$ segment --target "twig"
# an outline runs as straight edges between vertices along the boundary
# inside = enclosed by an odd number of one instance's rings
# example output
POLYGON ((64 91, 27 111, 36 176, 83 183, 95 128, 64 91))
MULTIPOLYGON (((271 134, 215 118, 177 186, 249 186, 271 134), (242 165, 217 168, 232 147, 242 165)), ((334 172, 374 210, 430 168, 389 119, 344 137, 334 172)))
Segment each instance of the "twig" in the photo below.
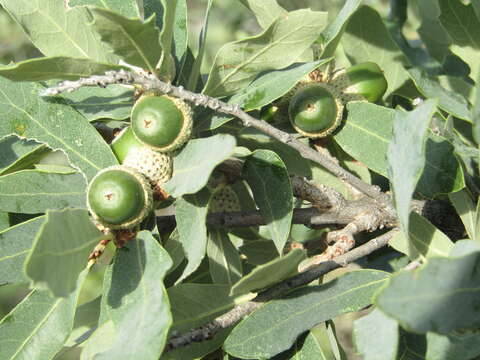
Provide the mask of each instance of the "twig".
MULTIPOLYGON (((207 217, 207 225, 215 227, 235 228, 242 227, 261 226, 266 225, 266 221, 259 211, 250 211, 246 212, 234 212, 210 213, 207 217)), ((329 212, 321 213, 315 208, 310 207, 308 208, 302 208, 294 209, 293 213, 292 224, 302 224, 309 227, 336 224, 341 225, 345 225, 352 221, 348 214, 339 217, 336 212, 333 213, 329 212)), ((169 215, 167 216, 157 216, 157 225, 162 229, 172 229, 176 226, 175 215, 169 215)))
POLYGON ((133 84, 142 86, 146 90, 156 90, 191 102, 198 106, 202 106, 207 107, 217 112, 229 114, 239 118, 245 127, 253 127, 297 150, 303 157, 319 164, 336 176, 353 186, 366 195, 385 203, 389 203, 389 197, 385 198, 384 195, 378 187, 365 182, 329 159, 325 156, 299 141, 292 135, 276 128, 264 121, 256 119, 241 109, 239 105, 235 104, 229 104, 215 98, 210 97, 206 95, 194 93, 184 89, 182 86, 178 87, 171 85, 160 80, 153 75, 130 72, 123 70, 117 71, 110 71, 103 75, 98 75, 73 81, 66 81, 62 82, 55 87, 46 89, 42 92, 41 96, 53 96, 66 91, 70 92, 84 86, 96 86, 105 87, 112 84, 133 84))
POLYGON ((396 234, 397 230, 395 229, 385 234, 370 241, 354 249, 349 252, 334 259, 321 263, 306 271, 284 281, 259 294, 254 300, 236 306, 231 310, 209 323, 197 328, 191 330, 183 334, 172 336, 169 340, 165 349, 165 352, 178 348, 186 346, 193 343, 211 339, 217 333, 221 330, 234 325, 264 303, 286 293, 288 291, 294 288, 305 285, 338 268, 342 267, 367 255, 387 245, 389 240, 396 234))

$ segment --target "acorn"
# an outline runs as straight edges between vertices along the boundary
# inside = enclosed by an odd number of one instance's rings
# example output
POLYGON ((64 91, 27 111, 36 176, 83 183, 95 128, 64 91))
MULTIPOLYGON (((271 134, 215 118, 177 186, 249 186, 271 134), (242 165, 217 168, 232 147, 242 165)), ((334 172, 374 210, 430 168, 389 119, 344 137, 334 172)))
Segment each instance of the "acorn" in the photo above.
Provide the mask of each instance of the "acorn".
POLYGON ((344 98, 344 102, 355 100, 366 100, 370 102, 375 102, 382 98, 386 91, 388 86, 386 79, 382 70, 375 62, 365 62, 350 67, 344 70, 337 72, 332 79, 331 85, 343 93, 344 98))
POLYGON ((127 126, 115 137, 111 144, 111 148, 117 158, 119 162, 123 164, 128 154, 144 147, 144 145, 140 142, 137 139, 134 135, 132 130, 130 126, 127 126))
POLYGON ((343 106, 340 95, 334 88, 325 83, 306 83, 297 89, 290 102, 288 110, 289 118, 292 125, 296 131, 305 136, 312 138, 318 138, 327 136, 335 130, 341 123, 343 112, 343 106))
POLYGON ((133 133, 139 141, 153 150, 159 152, 170 152, 179 148, 185 144, 191 136, 192 128, 192 112, 191 107, 182 100, 165 95, 159 96, 152 94, 148 94, 141 97, 135 104, 131 113, 131 125, 133 133))
POLYGON ((152 209, 152 191, 150 186, 144 176, 134 169, 123 165, 117 165, 103 169, 90 181, 87 191, 87 206, 95 221, 108 228, 113 229, 129 229, 139 224, 148 214, 152 209))
POLYGON ((237 212, 241 211, 241 207, 239 199, 235 191, 229 185, 225 185, 220 187, 216 189, 210 201, 209 206, 209 212, 215 213, 224 212, 237 212))

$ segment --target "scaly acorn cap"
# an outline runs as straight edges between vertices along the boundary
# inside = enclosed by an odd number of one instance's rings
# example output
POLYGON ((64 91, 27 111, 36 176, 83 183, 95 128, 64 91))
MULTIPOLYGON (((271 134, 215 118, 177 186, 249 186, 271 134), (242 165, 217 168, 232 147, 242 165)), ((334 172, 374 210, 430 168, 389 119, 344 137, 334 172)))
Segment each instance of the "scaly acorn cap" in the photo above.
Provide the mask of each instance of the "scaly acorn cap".
POLYGON ((101 170, 90 182, 87 189, 87 207, 93 217, 94 221, 106 227, 114 230, 119 229, 130 229, 139 224, 153 208, 152 190, 150 185, 143 175, 134 169, 123 165, 116 165, 101 170))
POLYGON ((241 211, 241 207, 240 202, 236 193, 231 187, 232 186, 225 185, 216 190, 213 195, 210 201, 209 207, 208 211, 214 213, 227 212, 237 212, 241 211))
POLYGON ((179 148, 185 144, 191 137, 193 123, 192 119, 193 113, 191 108, 185 101, 165 95, 159 96, 152 94, 144 94, 135 104, 131 113, 131 125, 134 135, 139 141, 153 150, 159 152, 170 152, 179 148))
POLYGON ((310 138, 319 138, 327 136, 335 130, 340 124, 342 120, 344 106, 339 92, 328 84, 320 82, 309 82, 307 83, 302 83, 297 89, 290 102, 288 111, 291 124, 298 133, 310 138))
POLYGON ((135 169, 143 175, 144 175, 153 187, 166 183, 171 178, 173 170, 173 161, 170 154, 156 152, 147 147, 142 147, 129 152, 123 163, 125 165, 135 169))

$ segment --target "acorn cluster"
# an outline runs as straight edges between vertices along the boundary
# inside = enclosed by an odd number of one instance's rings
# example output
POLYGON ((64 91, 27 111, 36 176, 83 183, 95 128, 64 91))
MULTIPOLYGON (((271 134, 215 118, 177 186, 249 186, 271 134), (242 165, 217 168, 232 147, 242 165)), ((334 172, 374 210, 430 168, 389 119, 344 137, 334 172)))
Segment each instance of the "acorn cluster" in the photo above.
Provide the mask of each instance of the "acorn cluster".
POLYGON ((153 209, 155 200, 165 200, 165 195, 160 186, 171 178, 173 169, 172 152, 180 148, 189 140, 192 130, 192 111, 189 105, 183 101, 166 95, 145 94, 136 101, 132 109, 130 125, 123 129, 111 143, 111 147, 121 165, 112 166, 102 170, 90 181, 87 192, 87 206, 95 221, 104 227, 115 230, 122 229, 131 229, 140 224, 153 209))
MULTIPOLYGON (((303 80, 280 101, 279 107, 288 114, 289 121, 297 132, 309 138, 317 138, 324 137, 332 133, 341 124, 345 103, 354 100, 376 102, 381 99, 387 89, 387 82, 383 73, 379 66, 372 62, 365 62, 337 72, 327 81, 323 81, 322 77, 310 76, 303 80)), ((271 109, 266 113, 267 117, 271 113, 271 109)))

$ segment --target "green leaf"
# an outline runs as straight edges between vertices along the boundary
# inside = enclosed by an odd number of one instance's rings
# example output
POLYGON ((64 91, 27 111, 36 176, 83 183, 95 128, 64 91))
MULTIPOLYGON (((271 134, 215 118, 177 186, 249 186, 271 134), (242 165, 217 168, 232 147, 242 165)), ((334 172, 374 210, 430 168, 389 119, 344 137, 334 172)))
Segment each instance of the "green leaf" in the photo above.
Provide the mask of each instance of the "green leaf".
POLYGON ((238 0, 243 4, 249 8, 252 11, 261 27, 265 29, 269 27, 273 21, 282 16, 286 16, 288 14, 286 10, 279 5, 276 0, 238 0))
POLYGON ((353 333, 357 353, 363 355, 363 360, 396 360, 399 341, 399 332, 398 323, 384 314, 380 310, 376 309, 369 314, 355 321, 353 333))
POLYGON ((156 69, 156 65, 160 58, 162 51, 159 41, 159 31, 155 24, 155 15, 144 22, 139 19, 130 19, 109 10, 97 8, 90 9, 94 16, 93 28, 100 34, 102 41, 110 45, 114 53, 119 56, 127 63, 155 73, 156 69))
POLYGON ((113 321, 107 321, 99 326, 88 339, 85 343, 85 345, 82 350, 80 358, 82 360, 89 360, 94 359, 95 355, 104 351, 110 349, 114 342, 116 335, 115 326, 113 321))
POLYGON ((177 331, 182 332, 202 325, 212 320, 216 317, 226 312, 235 306, 234 298, 229 296, 230 285, 226 284, 202 284, 187 283, 177 285, 168 289, 168 295, 171 303, 174 304, 172 311, 173 320, 172 331, 177 331))
POLYGON ((214 283, 234 285, 242 276, 242 265, 238 251, 229 239, 228 234, 225 230, 211 228, 209 231, 209 235, 207 245, 207 254, 209 261, 210 274, 214 283))
POLYGON ((50 151, 44 144, 41 144, 34 141, 25 141, 13 135, 11 136, 7 136, 0 140, 0 175, 4 175, 23 169, 30 167, 44 155, 50 151))
POLYGON ((480 25, 480 20, 475 12, 472 4, 465 5, 461 2, 453 0, 439 0, 441 14, 439 18, 442 24, 448 33, 453 42, 449 49, 469 65, 471 70, 470 75, 472 79, 477 79, 479 75, 478 56, 478 52, 480 49, 480 35, 479 31, 480 25))
POLYGON ((140 15, 136 0, 69 0, 68 4, 70 7, 79 6, 95 6, 108 9, 116 12, 126 17, 139 17, 140 15))
POLYGON ((48 209, 62 209, 66 207, 86 208, 85 202, 86 184, 83 176, 77 173, 68 175, 49 173, 33 170, 24 170, 0 177, 0 210, 11 212, 32 214, 41 213, 48 209))
POLYGON ((421 255, 426 257, 439 256, 448 256, 453 247, 452 241, 442 232, 433 225, 425 218, 413 212, 411 212, 409 220, 409 234, 408 239, 403 232, 400 232, 395 235, 389 243, 394 249, 407 255, 412 259, 416 259, 421 255))
POLYGON ((454 244, 449 254, 449 257, 458 257, 463 256, 479 251, 480 249, 478 242, 465 239, 466 240, 457 240, 454 244))
MULTIPOLYGON (((351 102, 347 105, 348 116, 344 126, 335 136, 336 141, 344 151, 376 172, 387 177, 387 160, 386 156, 392 136, 395 111, 381 106, 364 102, 351 102)), ((464 187, 463 173, 459 162, 454 153, 452 144, 441 137, 429 132, 426 144, 425 154, 426 158, 424 170, 417 185, 417 191, 428 197, 433 197, 442 194, 458 191, 464 187)))
POLYGON ((106 71, 123 69, 121 66, 101 63, 93 61, 89 59, 81 58, 75 58, 60 56, 48 57, 31 59, 10 65, 0 67, 0 75, 14 81, 38 81, 54 79, 75 80, 82 77, 87 77, 98 74, 104 74, 106 71))
POLYGON ((123 120, 130 117, 133 101, 133 90, 120 85, 111 85, 106 88, 100 88, 84 87, 79 89, 74 92, 61 95, 69 102, 69 104, 90 121, 98 120, 107 118, 117 120, 123 120))
POLYGON ((281 253, 289 235, 293 213, 293 195, 289 175, 285 166, 281 158, 275 152, 268 150, 257 150, 245 160, 244 171, 245 177, 252 190, 255 201, 259 208, 262 215, 265 219, 273 241, 277 247, 277 251, 281 253))
POLYGON ((465 187, 465 183, 463 171, 459 160, 456 155, 454 145, 441 136, 436 135, 429 131, 427 134, 425 153, 425 166, 415 189, 424 196, 429 198, 433 198, 439 195, 448 193, 455 192, 465 187))
POLYGON ((179 237, 178 228, 175 228, 164 243, 163 245, 165 249, 168 253, 172 261, 172 265, 169 271, 171 273, 180 266, 185 259, 185 256, 181 242, 179 237))
POLYGON ((80 344, 86 340, 85 338, 87 333, 91 332, 94 327, 97 327, 100 312, 101 296, 99 296, 92 300, 77 307, 74 320, 73 330, 64 345, 66 347, 73 347, 80 344))
POLYGON ((308 9, 302 9, 288 13, 288 17, 277 18, 262 34, 256 36, 224 45, 217 54, 204 90, 206 94, 217 97, 231 95, 244 87, 262 72, 287 67, 296 61, 300 56, 318 38, 326 23, 326 13, 320 12, 314 12, 308 9))
POLYGON ((322 58, 326 58, 334 55, 336 49, 341 39, 349 20, 352 16, 358 9, 363 1, 360 0, 347 0, 338 14, 333 20, 325 29, 322 33, 323 41, 323 45, 322 58))
POLYGON ((447 335, 442 335, 431 332, 420 335, 401 330, 400 346, 398 354, 399 359, 456 360, 468 360, 476 358, 480 353, 480 348, 479 344, 480 334, 477 332, 453 332, 447 335))
POLYGON ((350 19, 345 32, 342 37, 342 44, 346 54, 351 61, 355 64, 367 61, 375 61, 383 71, 387 80, 388 86, 385 96, 387 96, 409 79, 408 73, 403 67, 407 63, 406 59, 390 35, 384 24, 382 19, 376 11, 367 6, 363 6, 354 13, 350 19))
POLYGON ((472 116, 468 106, 467 100, 461 95, 455 92, 449 91, 445 89, 432 77, 422 70, 415 68, 409 69, 409 74, 420 92, 427 98, 438 98, 438 107, 453 115, 458 118, 472 122, 472 116))
POLYGON ((271 240, 256 240, 247 242, 243 245, 240 248, 241 253, 247 257, 247 262, 253 265, 261 265, 266 263, 277 258, 278 254, 275 246, 271 240))
POLYGON ((426 359, 445 360, 468 360, 473 359, 480 354, 480 335, 478 332, 466 333, 459 332, 446 335, 442 335, 431 332, 427 334, 427 342, 428 346, 427 348, 426 359))
POLYGON ((35 235, 44 221, 44 217, 41 216, 16 225, 1 231, 0 232, 0 285, 11 283, 20 283, 27 282, 28 278, 25 275, 23 269, 25 260, 32 246, 35 235))
POLYGON ((177 68, 180 69, 180 62, 184 56, 187 51, 188 45, 188 28, 187 9, 187 5, 186 0, 177 0, 177 5, 175 15, 175 20, 173 36, 173 44, 172 53, 176 60, 177 64, 177 68))
MULTIPOLYGON (((200 73, 206 49, 206 39, 208 31, 209 22, 211 10, 213 4, 213 0, 208 0, 204 17, 202 29, 199 36, 198 53, 194 59, 190 71, 188 78, 187 89, 193 91, 197 90, 197 85, 201 74, 200 73)), ((187 58, 184 60, 187 61, 187 58)), ((181 70, 184 71, 184 69, 181 70)))
POLYGON ((418 28, 418 32, 422 40, 427 48, 430 55, 439 61, 443 61, 447 53, 451 41, 449 36, 439 19, 440 11, 438 0, 423 0, 417 2, 418 12, 421 19, 421 26, 418 28))
POLYGON ((77 171, 73 168, 69 166, 53 164, 34 164, 35 170, 42 172, 42 173, 57 174, 69 175, 77 173, 77 171))
POLYGON ((52 359, 62 347, 73 326, 75 310, 80 289, 87 272, 85 270, 78 280, 77 290, 65 298, 54 298, 46 291, 33 290, 8 314, 0 322, 0 332, 2 336, 0 340, 0 359, 52 359))
POLYGON ((425 165, 425 146, 428 126, 436 108, 436 101, 428 100, 411 112, 405 112, 401 110, 396 110, 393 128, 393 137, 389 145, 389 149, 387 154, 389 178, 393 189, 394 201, 401 227, 403 231, 408 233, 409 225, 410 204, 417 183, 421 175, 425 165))
POLYGON ((308 360, 312 359, 321 360, 328 360, 343 359, 340 357, 333 353, 329 339, 326 326, 323 323, 316 326, 308 332, 307 336, 304 339, 300 338, 294 345, 292 349, 293 353, 290 359, 295 360, 308 360))
POLYGON ((9 214, 6 212, 0 212, 0 232, 4 231, 5 230, 10 226, 9 221, 9 214))
POLYGON ((116 58, 109 54, 107 45, 102 43, 99 37, 89 25, 91 17, 86 8, 77 7, 70 10, 66 9, 64 2, 56 0, 0 0, 2 6, 22 28, 36 47, 46 56, 65 56, 79 58, 88 58, 96 62, 117 63, 116 58))
POLYGON ((449 194, 449 198, 455 208, 456 212, 460 217, 465 227, 465 229, 470 239, 475 240, 476 238, 476 207, 469 192, 466 188, 462 190, 454 193, 449 194))
POLYGON ((305 287, 294 290, 281 299, 270 301, 255 311, 236 326, 225 342, 224 349, 231 355, 245 359, 258 358, 269 358, 291 347, 298 336, 315 325, 344 313, 360 310, 371 303, 373 295, 379 287, 385 284, 389 275, 384 272, 373 270, 361 270, 348 273, 322 285, 305 287))
POLYGON ((294 249, 286 255, 282 257, 279 257, 265 264, 258 266, 252 270, 249 274, 245 276, 232 287, 231 292, 232 295, 238 295, 247 293, 251 291, 263 289, 271 285, 279 282, 298 273, 297 268, 301 261, 306 258, 306 252, 300 249, 294 249))
POLYGON ((23 138, 30 139, 45 143, 54 150, 59 149, 65 152, 73 166, 83 172, 89 180, 101 169, 118 163, 113 153, 97 131, 83 116, 69 106, 65 105, 61 99, 48 98, 48 101, 38 96, 43 87, 30 83, 16 83, 0 78, 0 138, 14 133, 23 138))
POLYGON ((47 211, 44 222, 39 229, 30 252, 25 262, 25 272, 36 288, 48 289, 55 297, 66 297, 75 289, 79 275, 87 265, 88 256, 98 242, 105 236, 92 223, 86 210, 78 209, 67 209, 60 211, 47 211))
POLYGON ((178 283, 196 270, 205 256, 207 240, 207 233, 206 220, 208 209, 208 205, 211 195, 210 191, 206 187, 197 193, 190 195, 186 195, 175 202, 175 217, 180 241, 182 244, 188 263, 181 276, 177 281, 178 283))
POLYGON ((246 128, 239 132, 239 136, 237 138, 239 145, 247 147, 249 150, 253 151, 259 149, 271 150, 280 156, 290 174, 296 174, 301 176, 305 176, 309 178, 312 176, 312 170, 309 161, 304 158, 295 150, 288 145, 277 140, 256 129, 246 128))
POLYGON ((158 76, 167 81, 172 81, 175 76, 175 66, 174 59, 172 55, 173 37, 174 35, 177 5, 177 0, 164 0, 163 27, 160 36, 160 46, 162 50, 162 54, 157 66, 158 70, 158 76))
POLYGON ((211 173, 216 166, 231 156, 235 149, 236 141, 233 136, 225 134, 219 134, 206 138, 196 139, 190 140, 178 155, 174 159, 173 177, 162 188, 173 197, 179 197, 183 195, 196 193, 206 185, 211 173))
POLYGON ((480 278, 477 273, 480 266, 480 252, 476 252, 466 256, 454 258, 432 258, 422 267, 413 271, 404 271, 393 277, 376 298, 376 303, 383 312, 399 321, 403 328, 419 333, 424 333, 428 331, 432 331, 442 334, 446 334, 455 329, 477 329, 480 325, 480 314, 478 310, 478 301, 480 293, 480 278))
POLYGON ((170 257, 149 231, 141 231, 134 240, 129 241, 125 247, 118 250, 113 262, 108 268, 104 281, 104 295, 102 299, 102 318, 113 321, 116 331, 116 335, 111 348, 97 355, 94 359, 158 359, 162 353, 172 321, 169 302, 166 290, 163 284, 163 279, 172 264, 170 257))

